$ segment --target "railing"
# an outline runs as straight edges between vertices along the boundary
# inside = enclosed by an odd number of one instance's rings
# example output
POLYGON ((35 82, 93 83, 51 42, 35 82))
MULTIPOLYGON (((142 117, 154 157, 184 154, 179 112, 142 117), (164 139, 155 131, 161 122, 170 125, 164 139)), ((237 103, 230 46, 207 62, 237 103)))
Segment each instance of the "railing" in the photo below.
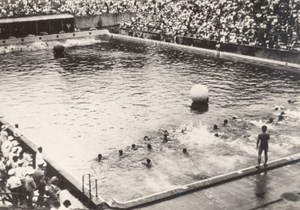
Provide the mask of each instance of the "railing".
MULTIPOLYGON (((89 198, 92 199, 92 194, 91 189, 92 191, 92 186, 91 175, 89 174, 84 174, 82 177, 82 192, 85 193, 85 176, 88 176, 88 190, 89 198)), ((95 179, 93 180, 95 184, 95 197, 98 197, 98 179, 95 179)))
MULTIPOLYGON (((15 195, 22 196, 24 199, 25 202, 26 198, 26 194, 22 193, 18 193, 6 192, 0 192, 0 200, 4 205, 7 200, 8 202, 13 204, 13 195, 15 195)), ((36 197, 38 200, 38 198, 42 198, 45 201, 49 200, 48 201, 51 199, 48 197, 35 195, 32 197, 36 197)))

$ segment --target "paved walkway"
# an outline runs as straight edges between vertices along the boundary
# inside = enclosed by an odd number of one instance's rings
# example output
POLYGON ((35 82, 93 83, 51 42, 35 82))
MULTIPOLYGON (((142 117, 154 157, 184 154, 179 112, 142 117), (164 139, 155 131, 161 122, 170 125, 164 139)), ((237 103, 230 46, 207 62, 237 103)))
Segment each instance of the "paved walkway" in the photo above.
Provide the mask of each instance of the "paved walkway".
POLYGON ((289 165, 269 171, 262 171, 261 173, 252 175, 244 178, 226 183, 213 187, 197 191, 160 202, 139 207, 132 209, 155 210, 228 210, 258 209, 283 210, 300 210, 300 164, 299 162, 294 164, 289 165), (282 197, 285 193, 294 193, 290 195, 287 194, 287 199, 282 199, 282 197), (289 198, 295 200, 299 199, 297 202, 289 201, 289 198))

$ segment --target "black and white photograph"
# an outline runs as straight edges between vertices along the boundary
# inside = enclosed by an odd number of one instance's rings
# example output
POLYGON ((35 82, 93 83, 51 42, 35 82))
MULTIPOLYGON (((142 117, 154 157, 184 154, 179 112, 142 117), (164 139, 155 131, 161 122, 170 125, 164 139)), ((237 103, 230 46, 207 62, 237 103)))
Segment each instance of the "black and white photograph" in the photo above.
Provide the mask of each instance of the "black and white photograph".
POLYGON ((0 209, 35 210, 221 210, 300 210, 300 0, 0 0, 0 209))

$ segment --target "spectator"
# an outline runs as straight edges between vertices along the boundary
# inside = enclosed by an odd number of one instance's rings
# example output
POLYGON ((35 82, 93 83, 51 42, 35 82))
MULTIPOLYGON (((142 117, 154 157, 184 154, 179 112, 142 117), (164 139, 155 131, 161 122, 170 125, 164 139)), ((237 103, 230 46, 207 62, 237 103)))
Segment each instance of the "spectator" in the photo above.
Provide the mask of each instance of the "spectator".
POLYGON ((35 163, 35 168, 39 167, 38 166, 38 165, 43 164, 45 164, 45 166, 47 165, 44 159, 43 154, 43 148, 41 147, 39 147, 37 153, 36 152, 35 163))
POLYGON ((15 177, 15 171, 14 169, 10 169, 8 172, 9 178, 6 185, 11 192, 12 194, 12 200, 13 206, 17 206, 20 200, 20 194, 22 191, 22 186, 20 178, 19 179, 16 175, 15 177))
POLYGON ((35 182, 37 187, 35 188, 38 190, 39 196, 37 200, 37 206, 41 206, 42 205, 44 201, 43 197, 45 193, 46 182, 45 177, 45 167, 46 167, 45 163, 40 163, 39 165, 38 163, 38 167, 35 171, 33 175, 33 178, 35 182))
POLYGON ((36 188, 36 184, 33 178, 34 171, 35 170, 31 167, 27 169, 26 174, 27 174, 25 178, 25 186, 27 201, 28 207, 31 208, 33 207, 32 203, 33 195, 34 197, 34 192, 36 188))

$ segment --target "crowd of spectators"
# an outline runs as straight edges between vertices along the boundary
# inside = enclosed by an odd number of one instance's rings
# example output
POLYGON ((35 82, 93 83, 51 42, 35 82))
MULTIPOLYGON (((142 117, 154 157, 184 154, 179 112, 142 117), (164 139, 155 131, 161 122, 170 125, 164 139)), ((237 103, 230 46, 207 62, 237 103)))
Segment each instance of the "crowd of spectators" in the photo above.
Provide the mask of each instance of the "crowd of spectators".
POLYGON ((0 3, 0 18, 17 17, 31 16, 40 15, 59 14, 66 13, 71 14, 77 16, 92 15, 110 13, 136 12, 138 7, 136 2, 131 0, 113 0, 109 1, 91 0, 2 0, 0 3))
POLYGON ((300 50, 297 44, 299 40, 300 30, 300 0, 189 0, 185 1, 181 0, 148 0, 142 7, 137 16, 128 21, 121 24, 121 28, 133 31, 142 31, 167 34, 173 36, 181 36, 212 40, 222 43, 231 43, 272 48, 294 50, 300 50))
POLYGON ((4 204, 6 201, 11 202, 13 206, 26 206, 31 209, 37 206, 41 206, 48 207, 52 209, 70 209, 66 208, 71 204, 69 200, 64 201, 63 204, 67 207, 63 207, 59 198, 60 189, 57 185, 59 181, 56 175, 50 178, 47 174, 47 164, 43 157, 43 151, 41 147, 39 147, 35 155, 31 154, 28 150, 23 150, 23 149, 20 143, 22 134, 18 130, 18 125, 15 125, 14 132, 11 132, 7 125, 2 125, 0 131, 0 183, 1 199, 4 204))
POLYGON ((92 0, 5 0, 0 2, 0 18, 54 14, 68 13, 77 16, 93 15, 109 13, 137 12, 137 16, 128 21, 122 23, 120 28, 132 31, 139 31, 159 33, 172 36, 172 37, 183 36, 216 41, 220 43, 229 43, 240 44, 270 48, 290 50, 300 50, 300 45, 299 41, 300 33, 300 0, 112 0, 108 1, 92 0))

